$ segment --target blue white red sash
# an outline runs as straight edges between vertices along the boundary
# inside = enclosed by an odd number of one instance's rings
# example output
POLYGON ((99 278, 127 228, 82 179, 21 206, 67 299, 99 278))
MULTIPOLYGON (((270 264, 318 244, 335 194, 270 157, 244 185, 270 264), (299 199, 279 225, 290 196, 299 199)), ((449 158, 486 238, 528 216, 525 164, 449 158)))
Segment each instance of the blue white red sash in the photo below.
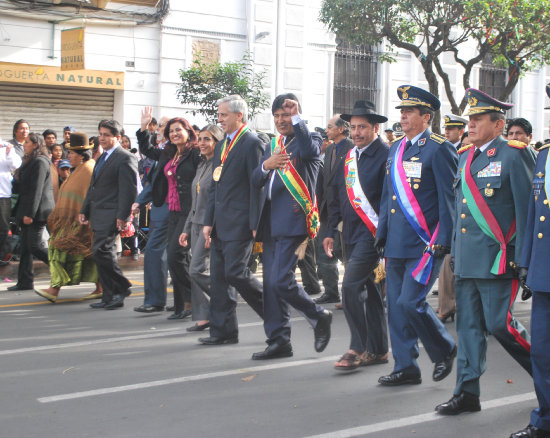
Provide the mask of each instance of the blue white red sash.
POLYGON ((391 178, 395 194, 402 211, 409 223, 420 238, 426 244, 426 249, 422 257, 419 261, 412 273, 413 278, 421 284, 426 285, 430 279, 433 262, 433 254, 432 247, 437 237, 439 229, 439 221, 433 234, 431 234, 420 206, 408 182, 404 168, 402 159, 407 139, 404 137, 397 149, 393 160, 391 172, 391 178))
POLYGON ((361 186, 358 173, 357 146, 348 151, 345 161, 345 176, 346 190, 351 206, 365 224, 373 236, 375 236, 378 223, 378 216, 368 200, 361 186))

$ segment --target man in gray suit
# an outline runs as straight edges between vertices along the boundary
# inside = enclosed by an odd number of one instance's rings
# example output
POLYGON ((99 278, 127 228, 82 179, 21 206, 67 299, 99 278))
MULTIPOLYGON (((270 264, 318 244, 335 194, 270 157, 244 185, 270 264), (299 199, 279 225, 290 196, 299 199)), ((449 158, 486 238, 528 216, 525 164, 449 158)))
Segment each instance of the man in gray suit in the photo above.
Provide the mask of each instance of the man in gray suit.
POLYGON ((91 304, 91 308, 102 308, 109 310, 123 306, 124 298, 130 294, 130 283, 121 270, 117 259, 115 242, 117 236, 130 217, 132 204, 137 197, 137 163, 134 157, 120 146, 121 130, 120 124, 114 120, 104 120, 99 123, 99 142, 105 152, 99 158, 96 163, 86 198, 83 204, 79 218, 81 225, 89 222, 94 233, 93 250, 93 256, 96 263, 100 282, 103 288, 103 298, 101 302, 91 304))
POLYGON ((205 345, 234 344, 238 342, 238 326, 236 314, 237 293, 231 293, 229 286, 233 286, 258 315, 263 318, 262 285, 251 273, 247 265, 253 246, 259 212, 259 202, 261 191, 251 189, 251 174, 258 165, 265 149, 262 141, 254 134, 249 131, 246 124, 248 112, 247 103, 239 96, 234 95, 218 100, 218 121, 227 137, 215 146, 212 179, 204 222, 203 234, 207 245, 211 242, 210 264, 211 273, 210 336, 198 340, 205 345))

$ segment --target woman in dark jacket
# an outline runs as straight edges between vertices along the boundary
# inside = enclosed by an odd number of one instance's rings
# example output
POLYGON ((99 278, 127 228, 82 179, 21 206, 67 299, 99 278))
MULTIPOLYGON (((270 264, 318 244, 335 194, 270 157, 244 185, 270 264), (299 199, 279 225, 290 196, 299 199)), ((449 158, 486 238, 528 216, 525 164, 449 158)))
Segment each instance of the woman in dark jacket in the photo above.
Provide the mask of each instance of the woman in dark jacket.
POLYGON ((33 255, 48 265, 48 250, 43 239, 43 235, 47 219, 54 207, 54 202, 50 170, 50 162, 47 149, 43 144, 40 135, 35 133, 30 133, 23 143, 24 152, 23 165, 15 172, 13 187, 13 192, 19 194, 19 198, 16 213, 16 219, 21 228, 20 241, 21 252, 17 284, 7 290, 20 290, 33 289, 33 255))
POLYGON ((180 246, 178 240, 181 234, 191 207, 191 188, 200 160, 199 151, 191 147, 191 142, 195 141, 197 137, 195 132, 187 120, 179 117, 169 120, 164 130, 164 138, 169 140, 163 149, 159 149, 151 145, 150 132, 147 127, 151 120, 151 107, 146 107, 141 120, 141 129, 136 132, 141 153, 146 156, 158 162, 160 167, 163 171, 159 172, 152 182, 152 192, 153 204, 159 208, 167 201, 169 205, 168 243, 167 253, 168 257, 168 266, 173 283, 174 295, 174 313, 167 319, 182 319, 191 315, 191 283, 189 275, 189 248, 180 246))

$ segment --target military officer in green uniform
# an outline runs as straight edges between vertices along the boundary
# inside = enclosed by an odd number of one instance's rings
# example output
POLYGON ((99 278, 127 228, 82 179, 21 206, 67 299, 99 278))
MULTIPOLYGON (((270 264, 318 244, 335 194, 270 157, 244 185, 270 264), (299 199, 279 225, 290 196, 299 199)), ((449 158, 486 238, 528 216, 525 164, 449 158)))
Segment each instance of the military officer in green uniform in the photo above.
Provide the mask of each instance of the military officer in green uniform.
POLYGON ((491 333, 522 367, 531 374, 530 339, 526 329, 512 316, 512 309, 520 285, 514 265, 520 261, 522 239, 526 224, 529 198, 535 160, 525 144, 514 140, 507 141, 501 136, 505 123, 505 112, 513 105, 500 102, 477 89, 467 89, 469 107, 469 139, 473 144, 462 148, 455 182, 456 198, 456 213, 451 255, 455 278, 458 341, 457 382, 452 399, 435 407, 438 414, 449 415, 479 411, 480 379, 486 367, 487 332, 491 333))

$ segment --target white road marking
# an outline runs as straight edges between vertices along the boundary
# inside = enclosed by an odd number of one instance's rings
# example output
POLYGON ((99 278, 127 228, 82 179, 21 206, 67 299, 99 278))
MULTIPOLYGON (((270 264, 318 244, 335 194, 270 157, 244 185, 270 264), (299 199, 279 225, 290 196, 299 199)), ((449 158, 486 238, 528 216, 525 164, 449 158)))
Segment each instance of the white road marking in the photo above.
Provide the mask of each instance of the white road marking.
MULTIPOLYGON (((192 334, 188 333, 185 328, 181 328, 177 329, 160 329, 150 333, 146 333, 142 334, 91 340, 56 344, 22 348, 7 350, 0 350, 0 356, 4 356, 9 355, 59 349, 72 348, 94 345, 121 342, 131 340, 136 340, 147 339, 165 336, 180 335, 191 336, 192 334)), ((240 324, 239 328, 262 326, 263 322, 259 322, 240 324)), ((299 317, 295 318, 291 318, 290 321, 297 321, 304 320, 304 318, 299 317)))
MULTIPOLYGON (((440 415, 434 412, 427 413, 403 418, 398 418, 388 421, 373 424, 335 431, 331 432, 307 437, 308 438, 348 438, 366 435, 378 432, 387 432, 390 430, 444 419, 449 417, 440 415)), ((532 392, 490 400, 481 403, 483 410, 512 405, 536 399, 536 394, 532 392)))
POLYGON ((241 374, 248 374, 256 372, 294 367, 298 366, 316 364, 338 360, 339 356, 331 356, 317 359, 312 359, 286 362, 246 368, 242 368, 210 373, 159 380, 134 384, 112 387, 100 388, 98 389, 38 398, 37 400, 42 403, 49 403, 75 399, 129 391, 189 382, 229 376, 241 374))

